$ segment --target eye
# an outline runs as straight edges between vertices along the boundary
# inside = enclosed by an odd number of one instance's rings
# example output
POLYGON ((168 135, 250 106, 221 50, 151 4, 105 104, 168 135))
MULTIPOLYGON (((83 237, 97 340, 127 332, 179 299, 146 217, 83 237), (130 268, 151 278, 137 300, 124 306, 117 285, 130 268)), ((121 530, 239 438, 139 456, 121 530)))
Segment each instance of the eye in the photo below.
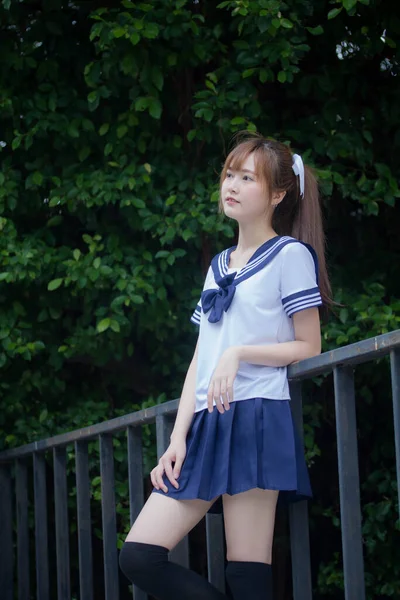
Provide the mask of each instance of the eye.
POLYGON ((232 177, 232 173, 228 172, 226 174, 226 178, 228 178, 232 177))
POLYGON ((247 175, 244 175, 243 178, 245 181, 254 181, 252 178, 247 175))

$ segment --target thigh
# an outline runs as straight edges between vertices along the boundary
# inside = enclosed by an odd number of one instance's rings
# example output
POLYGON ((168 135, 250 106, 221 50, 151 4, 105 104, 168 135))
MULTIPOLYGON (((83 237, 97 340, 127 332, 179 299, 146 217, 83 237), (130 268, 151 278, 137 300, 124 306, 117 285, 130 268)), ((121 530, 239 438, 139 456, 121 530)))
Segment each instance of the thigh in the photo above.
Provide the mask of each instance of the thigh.
POLYGON ((213 503, 198 499, 190 500, 177 500, 166 495, 156 493, 152 493, 134 523, 126 539, 129 542, 138 542, 159 545, 172 550, 179 542, 201 519, 206 513, 213 503))
POLYGON ((227 549, 227 560, 232 561, 250 561, 271 564, 272 547, 275 519, 276 504, 279 492, 271 490, 262 490, 257 488, 231 496, 223 495, 224 518, 227 549))

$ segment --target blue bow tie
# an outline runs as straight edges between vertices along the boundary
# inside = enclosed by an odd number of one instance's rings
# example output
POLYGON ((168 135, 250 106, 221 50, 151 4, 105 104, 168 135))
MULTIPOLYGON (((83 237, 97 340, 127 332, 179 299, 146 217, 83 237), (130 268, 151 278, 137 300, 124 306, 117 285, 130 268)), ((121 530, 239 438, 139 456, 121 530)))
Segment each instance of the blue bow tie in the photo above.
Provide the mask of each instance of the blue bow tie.
POLYGON ((236 273, 232 273, 217 281, 219 288, 217 289, 210 289, 203 292, 201 296, 201 300, 203 312, 206 313, 211 310, 210 314, 208 317, 209 323, 215 323, 221 320, 223 312, 228 310, 235 294, 236 287, 233 283, 236 273))

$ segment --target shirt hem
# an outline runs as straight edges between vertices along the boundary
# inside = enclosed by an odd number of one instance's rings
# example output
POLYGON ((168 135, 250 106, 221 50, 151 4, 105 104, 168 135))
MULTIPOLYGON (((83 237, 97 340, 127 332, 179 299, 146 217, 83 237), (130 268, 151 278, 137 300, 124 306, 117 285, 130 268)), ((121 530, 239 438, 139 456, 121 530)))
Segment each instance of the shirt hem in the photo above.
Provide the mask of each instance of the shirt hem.
MULTIPOLYGON (((291 401, 290 397, 285 398, 279 397, 281 398, 275 398, 268 396, 269 397, 259 396, 253 396, 251 397, 241 398, 233 400, 232 404, 236 402, 240 402, 248 400, 252 400, 255 398, 260 398, 268 400, 277 401, 291 401)), ((203 407, 197 408, 197 405, 194 412, 197 413, 197 412, 201 412, 203 410, 207 410, 207 404, 203 407)))

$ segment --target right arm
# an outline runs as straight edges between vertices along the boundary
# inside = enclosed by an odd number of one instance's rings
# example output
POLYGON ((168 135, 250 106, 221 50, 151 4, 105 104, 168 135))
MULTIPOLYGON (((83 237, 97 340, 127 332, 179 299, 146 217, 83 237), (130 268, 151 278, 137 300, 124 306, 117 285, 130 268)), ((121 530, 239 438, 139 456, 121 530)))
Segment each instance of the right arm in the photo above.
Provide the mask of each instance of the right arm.
POLYGON ((175 440, 185 440, 195 411, 196 393, 196 377, 197 369, 198 347, 198 340, 192 360, 188 369, 183 388, 179 404, 177 415, 172 433, 171 434, 171 443, 175 440))
POLYGON ((168 492, 163 479, 164 472, 174 487, 179 488, 179 484, 176 480, 179 476, 182 465, 186 455, 186 437, 192 421, 195 410, 196 396, 196 381, 198 350, 198 341, 197 343, 193 357, 187 372, 179 404, 177 415, 172 433, 170 439, 170 444, 167 450, 161 457, 157 466, 152 470, 150 475, 153 486, 157 489, 161 488, 164 492, 168 492))

